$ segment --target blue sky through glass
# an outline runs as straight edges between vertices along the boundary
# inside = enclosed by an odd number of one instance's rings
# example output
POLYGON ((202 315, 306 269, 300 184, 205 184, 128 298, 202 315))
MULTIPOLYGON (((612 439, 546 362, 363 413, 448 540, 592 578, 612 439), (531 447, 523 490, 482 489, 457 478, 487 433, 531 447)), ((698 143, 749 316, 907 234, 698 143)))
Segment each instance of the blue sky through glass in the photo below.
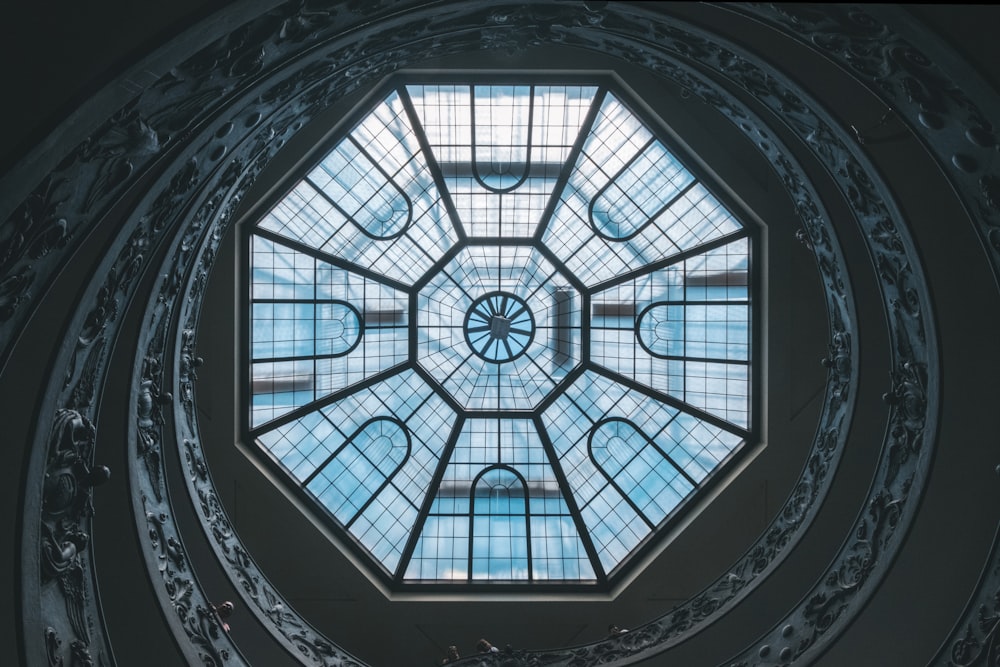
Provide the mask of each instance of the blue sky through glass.
POLYGON ((654 534, 664 528, 751 436, 751 234, 641 117, 608 86, 528 83, 511 84, 408 83, 391 88, 257 224, 250 235, 249 434, 264 452, 395 584, 443 583, 607 584, 654 534))

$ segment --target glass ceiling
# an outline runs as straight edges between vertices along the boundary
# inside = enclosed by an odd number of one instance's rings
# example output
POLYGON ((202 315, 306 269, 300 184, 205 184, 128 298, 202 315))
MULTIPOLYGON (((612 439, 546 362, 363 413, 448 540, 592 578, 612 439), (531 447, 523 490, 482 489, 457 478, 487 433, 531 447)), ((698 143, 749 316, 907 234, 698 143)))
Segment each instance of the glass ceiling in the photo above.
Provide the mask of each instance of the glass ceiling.
POLYGON ((400 585, 434 583, 607 584, 656 533, 665 529, 751 435, 751 234, 609 85, 553 85, 528 82, 521 85, 406 83, 396 85, 251 229, 248 434, 275 464, 388 579, 400 585))

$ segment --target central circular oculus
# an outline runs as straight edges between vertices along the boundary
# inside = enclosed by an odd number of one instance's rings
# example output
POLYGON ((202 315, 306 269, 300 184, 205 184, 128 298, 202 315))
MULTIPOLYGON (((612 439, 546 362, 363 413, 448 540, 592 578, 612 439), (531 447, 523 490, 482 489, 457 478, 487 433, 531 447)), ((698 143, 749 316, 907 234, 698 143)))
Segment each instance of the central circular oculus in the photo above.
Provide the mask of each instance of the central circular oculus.
POLYGON ((510 361, 523 354, 533 340, 535 329, 534 317, 524 300, 509 292, 498 291, 489 293, 475 300, 466 315, 464 325, 464 332, 467 343, 476 355, 490 362, 501 363, 510 361))

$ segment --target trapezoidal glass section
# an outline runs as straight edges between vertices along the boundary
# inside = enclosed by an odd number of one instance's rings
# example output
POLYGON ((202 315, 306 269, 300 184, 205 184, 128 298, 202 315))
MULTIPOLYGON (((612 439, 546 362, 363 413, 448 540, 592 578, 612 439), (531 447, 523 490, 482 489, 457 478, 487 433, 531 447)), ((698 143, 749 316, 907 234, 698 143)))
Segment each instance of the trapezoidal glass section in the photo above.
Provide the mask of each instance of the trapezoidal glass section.
POLYGON ((611 79, 473 81, 450 76, 445 80, 396 78, 384 86, 379 101, 360 112, 247 234, 249 324, 244 342, 248 364, 245 428, 266 462, 311 503, 378 576, 397 589, 512 586, 569 590, 609 586, 672 525, 750 440, 753 427, 753 235, 647 118, 640 117, 611 79))

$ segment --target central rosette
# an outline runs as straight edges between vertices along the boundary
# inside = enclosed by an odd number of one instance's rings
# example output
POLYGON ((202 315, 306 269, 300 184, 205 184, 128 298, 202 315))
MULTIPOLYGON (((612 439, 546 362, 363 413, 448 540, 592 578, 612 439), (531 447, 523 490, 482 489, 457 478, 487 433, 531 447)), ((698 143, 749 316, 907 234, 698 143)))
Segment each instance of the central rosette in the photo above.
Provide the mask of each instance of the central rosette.
POLYGON ((511 361, 524 353, 531 343, 535 332, 534 318, 528 306, 523 299, 513 294, 505 292, 495 292, 481 297, 474 302, 466 317, 465 326, 466 341, 477 355, 485 360, 500 363, 511 361))
POLYGON ((580 359, 581 296, 557 267, 530 245, 494 245, 466 246, 428 280, 419 292, 417 357, 422 367, 467 410, 477 411, 533 410, 562 380, 580 359))

